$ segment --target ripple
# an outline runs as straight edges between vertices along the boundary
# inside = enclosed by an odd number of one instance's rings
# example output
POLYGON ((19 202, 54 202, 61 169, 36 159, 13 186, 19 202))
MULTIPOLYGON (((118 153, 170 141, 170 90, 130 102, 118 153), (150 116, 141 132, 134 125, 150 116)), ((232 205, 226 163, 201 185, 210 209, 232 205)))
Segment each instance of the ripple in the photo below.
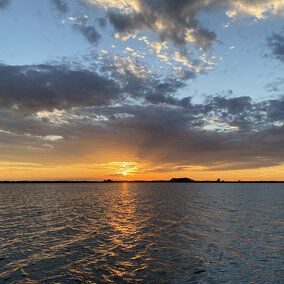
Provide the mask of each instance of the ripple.
POLYGON ((262 185, 255 184, 146 184, 0 184, 0 283, 145 283, 284 283, 283 250, 283 219, 280 208, 283 208, 283 184, 262 185))

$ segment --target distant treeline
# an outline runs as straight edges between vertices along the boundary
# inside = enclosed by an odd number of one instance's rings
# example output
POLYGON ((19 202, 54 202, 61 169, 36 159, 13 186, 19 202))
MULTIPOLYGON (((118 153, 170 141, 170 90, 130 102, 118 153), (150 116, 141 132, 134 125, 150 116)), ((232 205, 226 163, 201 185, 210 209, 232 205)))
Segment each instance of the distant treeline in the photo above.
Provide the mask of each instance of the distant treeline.
POLYGON ((0 183, 121 183, 125 182, 132 183, 284 183, 284 181, 240 181, 242 180, 236 181, 226 181, 218 179, 214 181, 207 180, 201 181, 197 181, 190 178, 173 178, 169 180, 136 180, 132 181, 124 180, 117 180, 119 181, 108 179, 101 181, 75 181, 69 180, 47 181, 31 181, 27 180, 17 181, 0 181, 0 183))

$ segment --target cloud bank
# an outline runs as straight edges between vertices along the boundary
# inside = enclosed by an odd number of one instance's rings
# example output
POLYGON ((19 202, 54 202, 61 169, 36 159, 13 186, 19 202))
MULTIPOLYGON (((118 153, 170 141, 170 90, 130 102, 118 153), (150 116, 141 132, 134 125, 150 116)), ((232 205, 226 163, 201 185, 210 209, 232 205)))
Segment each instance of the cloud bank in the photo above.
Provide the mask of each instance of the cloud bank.
POLYGON ((56 160, 56 155, 61 157, 60 163, 68 162, 76 156, 75 160, 79 162, 92 152, 97 159, 108 156, 114 157, 114 149, 131 149, 133 159, 150 162, 157 167, 165 164, 183 167, 192 166, 202 166, 212 170, 228 170, 244 168, 255 168, 279 165, 283 162, 282 142, 284 138, 284 97, 259 102, 255 102, 249 97, 232 97, 231 91, 226 95, 207 96, 201 104, 192 103, 191 97, 178 98, 175 93, 185 85, 178 79, 158 79, 149 75, 144 77, 127 70, 123 73, 116 61, 105 60, 97 70, 87 70, 63 65, 0 66, 0 114, 2 118, 0 123, 1 139, 0 143, 7 151, 2 152, 2 158, 9 153, 13 156, 25 152, 34 163, 33 156, 43 151, 47 155, 46 163, 56 160))

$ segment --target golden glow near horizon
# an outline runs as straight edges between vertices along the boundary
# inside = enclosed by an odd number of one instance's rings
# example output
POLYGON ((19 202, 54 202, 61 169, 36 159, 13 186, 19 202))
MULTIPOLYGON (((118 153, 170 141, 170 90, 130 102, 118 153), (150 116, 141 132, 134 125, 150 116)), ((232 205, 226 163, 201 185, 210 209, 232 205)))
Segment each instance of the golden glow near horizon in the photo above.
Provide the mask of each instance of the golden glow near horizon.
MULTIPOLYGON (((172 166, 172 169, 165 170, 167 166, 154 166, 146 163, 130 162, 122 161, 124 162, 112 162, 95 165, 91 165, 53 166, 46 166, 35 163, 13 162, 0 162, 0 180, 91 180, 98 181, 106 179, 121 180, 168 180, 174 177, 186 177, 198 180, 216 180, 219 178, 222 180, 230 181, 246 180, 250 181, 255 180, 272 180, 279 181, 283 180, 284 165, 280 166, 265 167, 256 169, 214 170, 201 166, 183 166, 183 170, 176 166, 172 166)), ((225 166, 220 163, 220 166, 225 166)))
POLYGON ((115 173, 115 175, 120 175, 127 176, 135 174, 137 169, 138 169, 138 163, 134 162, 111 162, 107 164, 106 163, 106 168, 110 169, 111 171, 115 173))

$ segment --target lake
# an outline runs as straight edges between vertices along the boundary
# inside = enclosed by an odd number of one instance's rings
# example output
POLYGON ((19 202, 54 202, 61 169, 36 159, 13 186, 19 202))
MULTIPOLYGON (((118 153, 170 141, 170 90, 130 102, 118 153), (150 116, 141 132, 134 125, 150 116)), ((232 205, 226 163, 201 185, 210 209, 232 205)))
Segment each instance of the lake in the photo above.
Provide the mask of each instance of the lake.
POLYGON ((186 283, 284 283, 284 218, 283 214, 284 184, 261 183, 146 183, 48 184, 0 184, 0 283, 186 283))

